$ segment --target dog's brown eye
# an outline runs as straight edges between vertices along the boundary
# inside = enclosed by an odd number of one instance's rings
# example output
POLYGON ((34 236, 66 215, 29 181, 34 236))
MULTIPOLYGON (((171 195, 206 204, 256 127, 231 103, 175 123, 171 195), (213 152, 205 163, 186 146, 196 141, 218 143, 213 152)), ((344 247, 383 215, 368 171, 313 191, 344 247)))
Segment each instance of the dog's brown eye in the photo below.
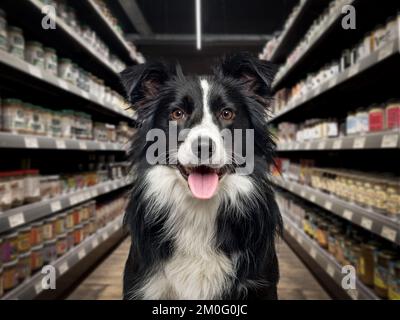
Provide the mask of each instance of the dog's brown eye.
POLYGON ((182 120, 185 116, 185 115, 184 111, 178 108, 174 110, 171 114, 172 121, 173 120, 182 120))
POLYGON ((235 115, 234 111, 233 111, 230 109, 225 109, 223 110, 222 110, 220 114, 220 118, 226 121, 229 121, 234 119, 235 115))

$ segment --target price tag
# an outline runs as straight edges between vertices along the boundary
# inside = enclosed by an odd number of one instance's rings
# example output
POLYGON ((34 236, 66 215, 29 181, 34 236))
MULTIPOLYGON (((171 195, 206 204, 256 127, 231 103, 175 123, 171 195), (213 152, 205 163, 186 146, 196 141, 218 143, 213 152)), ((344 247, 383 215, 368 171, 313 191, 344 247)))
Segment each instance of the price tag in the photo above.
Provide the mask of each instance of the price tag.
POLYGON ((56 148, 59 149, 66 149, 66 144, 65 140, 58 139, 54 142, 56 143, 56 148))
POLYGON ((378 57, 378 61, 381 61, 387 58, 393 51, 394 43, 392 43, 379 50, 378 57))
POLYGON ((51 212, 53 213, 61 210, 62 208, 62 206, 60 201, 54 201, 56 202, 52 202, 50 206, 51 206, 51 212))
POLYGON ((317 252, 315 248, 313 248, 315 247, 311 248, 310 253, 311 257, 314 259, 316 259, 317 255, 317 252))
POLYGON ((330 264, 329 263, 326 270, 328 274, 331 278, 334 278, 335 274, 335 268, 330 264))
POLYGON ((321 93, 322 87, 320 84, 314 91, 314 96, 313 94, 314 97, 319 95, 321 93))
POLYGON ((343 217, 348 220, 351 221, 353 216, 353 212, 347 209, 345 209, 343 213, 343 217))
POLYGON ((329 212, 332 208, 332 204, 333 205, 331 201, 326 201, 324 205, 325 209, 327 209, 329 212))
POLYGON ((43 75, 41 70, 39 68, 32 65, 28 65, 28 69, 30 74, 35 77, 41 79, 43 79, 43 75))
POLYGON ((75 196, 71 196, 69 200, 71 206, 72 206, 80 202, 80 197, 77 195, 73 195, 75 196))
POLYGON ((354 76, 354 75, 358 73, 359 69, 359 64, 357 64, 353 66, 349 69, 348 74, 348 78, 350 78, 354 76))
POLYGON ((98 244, 98 240, 96 237, 92 242, 92 247, 93 249, 97 247, 99 243, 98 244))
POLYGON ((110 192, 110 186, 108 185, 104 187, 105 193, 106 193, 110 192))
POLYGON ((81 90, 81 94, 85 99, 89 100, 90 98, 89 94, 85 91, 83 90, 81 90))
POLYGON ((26 137, 24 138, 25 146, 26 148, 30 148, 35 149, 39 148, 39 146, 38 141, 36 137, 26 137))
POLYGON ((43 288, 42 281, 37 282, 34 286, 34 287, 36 295, 40 294, 43 290, 43 288))
POLYGON ((67 262, 65 262, 61 264, 58 269, 60 275, 62 275, 66 272, 68 271, 69 267, 67 262))
POLYGON ((300 193, 301 197, 305 198, 306 197, 306 193, 303 189, 300 193))
POLYGON ((83 249, 82 250, 78 252, 78 258, 79 260, 83 259, 86 255, 86 251, 87 250, 83 249))
POLYGON ((57 81, 59 87, 60 87, 66 91, 70 91, 68 84, 66 81, 59 79, 57 81))
POLYGON ((354 149, 363 149, 365 147, 366 137, 358 137, 354 139, 353 148, 354 149))
POLYGON ((337 78, 336 77, 332 78, 330 81, 329 79, 328 88, 332 88, 332 87, 336 86, 337 82, 337 78))
POLYGON ((299 244, 303 244, 303 237, 302 239, 301 235, 297 235, 297 240, 299 244))
POLYGON ((87 150, 87 145, 85 141, 79 141, 79 149, 82 150, 87 150))
POLYGON ((106 150, 106 146, 104 142, 103 144, 101 141, 99 148, 100 146, 100 150, 106 150))
POLYGON ((97 197, 98 196, 98 192, 97 189, 93 189, 95 190, 92 190, 91 195, 93 197, 97 197))
POLYGON ((114 227, 114 232, 115 232, 119 229, 119 225, 117 223, 114 227))
POLYGON ((318 144, 318 150, 322 150, 325 149, 326 143, 326 142, 324 139, 322 142, 321 140, 318 144))
POLYGON ((311 194, 309 199, 311 202, 315 202, 316 200, 316 196, 312 194, 312 196, 311 194))
POLYGON ((389 227, 385 226, 384 225, 381 232, 381 236, 393 242, 396 240, 397 235, 397 231, 389 227))
POLYGON ((342 147, 342 139, 338 139, 334 141, 333 145, 333 149, 336 150, 341 149, 342 147))
POLYGON ((293 185, 290 185, 289 187, 289 191, 293 192, 294 190, 294 189, 293 185))
POLYGON ((306 151, 307 150, 310 150, 311 148, 311 142, 307 142, 305 146, 306 151))
POLYGON ((297 142, 295 146, 295 150, 299 150, 301 146, 301 143, 297 142))
POLYGON ((21 225, 25 223, 24 213, 18 213, 9 217, 8 219, 10 227, 10 228, 14 228, 21 225))
POLYGON ((361 220, 361 226, 366 229, 369 230, 373 229, 372 228, 373 222, 372 220, 365 217, 364 216, 361 220))
POLYGON ((106 241, 107 240, 109 236, 108 232, 105 232, 102 236, 103 241, 106 241))
POLYGON ((386 134, 388 135, 384 135, 382 139, 381 148, 396 148, 398 144, 399 135, 397 134, 386 134))

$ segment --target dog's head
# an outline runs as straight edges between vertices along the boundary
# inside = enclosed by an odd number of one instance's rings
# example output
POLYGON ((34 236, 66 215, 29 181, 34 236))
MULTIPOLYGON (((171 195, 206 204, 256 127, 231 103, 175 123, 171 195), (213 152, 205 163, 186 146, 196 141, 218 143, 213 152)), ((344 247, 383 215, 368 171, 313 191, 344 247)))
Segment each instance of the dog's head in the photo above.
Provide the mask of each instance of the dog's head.
POLYGON ((215 68, 213 76, 197 77, 185 76, 179 67, 172 68, 162 63, 149 63, 129 68, 121 73, 122 82, 126 90, 128 99, 135 111, 140 125, 132 150, 135 163, 141 162, 142 169, 160 165, 169 167, 189 189, 193 197, 200 199, 210 199, 216 194, 220 183, 228 176, 238 174, 240 168, 246 167, 249 175, 253 169, 247 163, 250 158, 252 162, 262 159, 264 164, 270 160, 273 144, 269 136, 265 119, 270 96, 271 84, 275 68, 268 62, 259 60, 246 53, 226 56, 215 68))

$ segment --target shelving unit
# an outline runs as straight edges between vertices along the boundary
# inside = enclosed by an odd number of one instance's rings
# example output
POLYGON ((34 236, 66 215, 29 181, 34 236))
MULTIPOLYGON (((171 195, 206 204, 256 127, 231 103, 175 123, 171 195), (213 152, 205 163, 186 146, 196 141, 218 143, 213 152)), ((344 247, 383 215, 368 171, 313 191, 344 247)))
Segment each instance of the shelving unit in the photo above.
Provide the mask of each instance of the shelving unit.
POLYGON ((344 274, 342 272, 342 268, 333 257, 305 234, 300 228, 295 225, 287 215, 283 212, 283 216, 285 233, 285 237, 289 243, 294 240, 302 249, 301 255, 306 255, 308 259, 316 263, 321 268, 322 272, 336 283, 338 290, 340 290, 351 299, 356 300, 380 300, 374 292, 360 281, 356 280, 356 289, 352 289, 346 290, 342 289, 341 285, 344 274))
POLYGON ((25 149, 36 149, 59 150, 70 150, 93 151, 106 151, 125 152, 127 148, 117 143, 110 143, 86 140, 79 140, 56 138, 47 137, 41 136, 23 135, 0 132, 0 148, 25 149))
POLYGON ((55 213, 69 208, 102 195, 107 194, 116 190, 129 186, 133 181, 126 179, 121 179, 114 181, 106 182, 89 188, 81 189, 69 194, 62 195, 53 199, 45 200, 23 206, 0 212, 0 233, 4 233, 24 224, 40 219, 55 213))
POLYGON ((348 136, 325 139, 321 139, 304 142, 294 142, 278 143, 278 151, 282 152, 311 151, 356 150, 379 149, 396 149, 400 148, 400 132, 394 131, 384 132, 365 134, 366 135, 348 136))
MULTIPOLYGON (((107 94, 103 97, 94 95, 7 52, 0 50, 0 86, 2 99, 14 98, 46 109, 46 116, 51 117, 52 111, 73 110, 74 122, 84 112, 85 121, 91 117, 92 124, 103 124, 108 131, 114 128, 105 124, 117 126, 119 122, 124 122, 123 126, 134 124, 134 116, 121 105, 117 98, 112 99, 113 94, 107 94)), ((117 143, 9 133, 0 131, 0 151, 8 156, 2 158, 1 171, 9 171, 33 168, 38 169, 41 175, 88 172, 96 172, 127 160, 127 146, 117 143)), ((45 14, 41 11, 45 1, 34 0, 14 1, 5 0, 0 5, 6 14, 7 25, 16 26, 22 29, 25 41, 37 41, 47 47, 55 49, 58 59, 67 58, 83 70, 104 81, 105 90, 124 94, 119 75, 119 70, 66 22, 60 17, 56 17, 56 29, 43 30, 41 22, 45 14)), ((99 206, 122 200, 121 195, 132 185, 132 178, 128 176, 120 179, 106 181, 93 186, 74 190, 51 199, 45 199, 0 212, 0 238, 7 234, 17 232, 23 227, 83 204, 94 199, 99 206)), ((57 273, 57 290, 68 290, 73 281, 77 280, 126 236, 122 226, 122 216, 112 221, 52 263, 57 273)), ((78 19, 81 23, 89 26, 110 49, 110 53, 127 65, 143 64, 144 60, 112 26, 94 1, 84 0, 69 3, 79 16, 88 17, 83 21, 78 19)), ((36 274, 26 280, 0 299, 35 299, 50 294, 41 287, 42 275, 39 270, 36 274)), ((79 123, 74 129, 82 130, 83 123, 79 123)), ((52 291, 49 296, 52 300, 57 296, 52 291)))
POLYGON ((324 7, 326 7, 329 1, 325 0, 301 0, 299 4, 299 8, 296 14, 291 22, 283 32, 280 38, 280 40, 275 49, 272 53, 270 60, 275 63, 282 62, 294 47, 300 39, 300 38, 318 15, 324 7))
POLYGON ((316 100, 322 97, 327 91, 334 92, 342 83, 349 81, 355 81, 357 77, 361 75, 365 72, 375 67, 379 67, 384 61, 394 56, 398 59, 400 56, 399 39, 394 40, 382 48, 374 52, 367 57, 358 62, 350 68, 329 80, 321 84, 321 86, 304 96, 296 98, 281 111, 278 113, 273 115, 269 120, 270 123, 274 122, 284 115, 285 115, 294 110, 302 107, 306 104, 313 100, 316 100))
POLYGON ((400 244, 400 223, 390 218, 362 207, 356 204, 350 203, 336 197, 297 183, 286 181, 280 178, 273 178, 273 182, 278 186, 296 195, 297 196, 318 206, 371 232, 380 236, 394 243, 400 244))
MULTIPOLYGON (((116 233, 120 232, 123 224, 122 216, 117 218, 88 238, 82 243, 74 248, 65 255, 61 257, 53 263, 51 265, 55 268, 57 280, 64 275, 66 275, 69 271, 71 269, 79 264, 93 251, 100 246, 116 233)), ((38 272, 15 289, 11 291, 2 298, 2 300, 30 300, 34 299, 44 291, 42 284, 43 275, 39 272, 38 272)))
MULTIPOLYGON (((400 64, 400 27, 395 39, 376 48, 367 56, 355 62, 335 76, 328 78, 313 90, 304 91, 301 82, 316 73, 329 63, 337 63, 345 49, 353 49, 364 39, 365 35, 377 29, 378 24, 385 25, 389 17, 393 20, 399 7, 389 2, 350 0, 343 0, 319 29, 314 30, 312 36, 292 60, 290 56, 302 39, 314 21, 308 20, 310 1, 300 2, 300 8, 291 23, 282 35, 281 40, 272 54, 272 61, 283 64, 273 84, 273 92, 281 91, 282 98, 286 100, 291 88, 305 93, 294 98, 267 119, 270 126, 275 128, 285 121, 290 128, 308 129, 324 121, 338 122, 339 137, 312 140, 300 142, 290 141, 277 141, 277 157, 282 159, 282 176, 270 178, 285 201, 295 208, 303 206, 310 210, 310 217, 323 220, 329 230, 334 221, 339 221, 355 232, 359 232, 367 243, 370 239, 377 239, 381 250, 398 250, 400 243, 400 224, 399 215, 387 216, 371 208, 367 208, 357 204, 299 183, 294 180, 303 167, 339 168, 349 171, 355 170, 360 174, 388 177, 393 182, 399 173, 395 162, 400 154, 400 129, 345 135, 344 120, 350 114, 364 111, 368 112, 370 107, 384 108, 389 100, 396 101, 400 98, 398 91, 392 83, 400 64), (352 5, 356 10, 358 27, 354 30, 345 30, 341 24, 343 5, 352 5), (300 32, 296 29, 303 19, 307 25, 300 32), (381 159, 387 160, 381 165, 381 159)), ((342 268, 333 257, 302 231, 301 214, 283 211, 285 239, 296 253, 304 260, 311 270, 318 269, 315 273, 328 290, 333 286, 333 291, 346 298, 375 300, 379 299, 372 289, 357 280, 357 290, 344 291, 341 286, 342 268)), ((317 14, 317 19, 330 4, 325 3, 317 14)), ((384 177, 381 187, 385 190, 384 177)), ((346 239, 356 240, 346 235, 346 239)), ((288 137, 282 131, 282 137, 288 137)))

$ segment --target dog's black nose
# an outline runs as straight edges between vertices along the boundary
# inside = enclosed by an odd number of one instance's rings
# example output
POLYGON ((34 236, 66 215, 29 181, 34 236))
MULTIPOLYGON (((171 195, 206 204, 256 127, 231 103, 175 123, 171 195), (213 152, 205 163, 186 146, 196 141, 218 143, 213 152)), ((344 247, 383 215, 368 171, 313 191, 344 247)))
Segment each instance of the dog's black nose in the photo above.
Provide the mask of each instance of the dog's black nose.
POLYGON ((212 158, 214 151, 215 153, 216 145, 215 143, 211 138, 207 137, 199 137, 197 140, 193 141, 192 146, 192 150, 193 154, 197 156, 200 161, 206 161, 212 158))

